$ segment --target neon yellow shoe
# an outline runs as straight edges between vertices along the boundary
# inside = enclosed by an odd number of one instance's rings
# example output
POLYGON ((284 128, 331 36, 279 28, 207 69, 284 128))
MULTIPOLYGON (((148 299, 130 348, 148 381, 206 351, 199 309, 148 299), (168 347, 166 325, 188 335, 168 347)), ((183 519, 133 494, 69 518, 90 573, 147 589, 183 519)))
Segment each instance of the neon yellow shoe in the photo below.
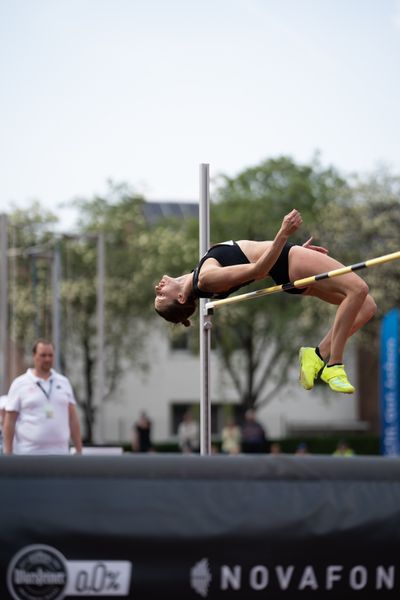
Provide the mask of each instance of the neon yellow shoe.
POLYGON ((344 369, 344 365, 335 365, 331 367, 326 366, 323 370, 321 374, 321 379, 329 385, 332 390, 336 392, 347 393, 354 393, 355 389, 348 380, 347 375, 344 369))
POLYGON ((304 389, 309 390, 313 388, 314 382, 322 368, 323 368, 325 364, 316 353, 314 348, 310 347, 301 347, 299 353, 300 368, 299 381, 304 389))

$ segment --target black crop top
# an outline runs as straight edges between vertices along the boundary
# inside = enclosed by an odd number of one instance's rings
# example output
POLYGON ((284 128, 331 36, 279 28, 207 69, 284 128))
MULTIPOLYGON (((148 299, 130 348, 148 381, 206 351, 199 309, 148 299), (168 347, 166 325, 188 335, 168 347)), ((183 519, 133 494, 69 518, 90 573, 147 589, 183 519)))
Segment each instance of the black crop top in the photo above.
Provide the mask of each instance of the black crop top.
MULTIPOLYGON (((223 267, 240 264, 246 264, 251 263, 235 241, 229 241, 211 247, 207 253, 202 258, 193 272, 193 292, 196 297, 219 299, 225 298, 242 287, 253 282, 254 280, 246 282, 224 292, 220 292, 215 294, 201 291, 198 286, 199 273, 204 261, 210 258, 216 259, 223 267)), ((269 275, 277 285, 285 284, 289 282, 289 275, 288 258, 290 249, 294 244, 286 242, 277 260, 270 270, 269 275)), ((292 288, 284 291, 290 294, 301 294, 305 292, 306 288, 292 288)))
POLYGON ((235 241, 229 241, 212 246, 202 258, 193 271, 193 292, 197 298, 204 298, 223 299, 238 290, 242 287, 249 284, 254 280, 246 282, 240 285, 223 292, 214 293, 210 292, 205 292, 199 289, 198 282, 200 270, 204 262, 209 258, 213 258, 218 261, 221 265, 223 267, 241 264, 249 264, 250 262, 239 246, 235 241))

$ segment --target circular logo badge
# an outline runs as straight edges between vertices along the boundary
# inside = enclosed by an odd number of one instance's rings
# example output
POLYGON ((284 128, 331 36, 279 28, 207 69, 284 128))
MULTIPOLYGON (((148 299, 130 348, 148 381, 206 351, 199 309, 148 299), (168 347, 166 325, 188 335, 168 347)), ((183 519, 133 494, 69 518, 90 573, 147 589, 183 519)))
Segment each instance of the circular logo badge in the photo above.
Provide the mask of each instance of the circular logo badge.
POLYGON ((15 600, 62 600, 67 583, 68 573, 66 559, 60 552, 51 547, 44 545, 32 545, 24 548, 14 556, 9 565, 7 573, 7 585, 10 593, 15 600))

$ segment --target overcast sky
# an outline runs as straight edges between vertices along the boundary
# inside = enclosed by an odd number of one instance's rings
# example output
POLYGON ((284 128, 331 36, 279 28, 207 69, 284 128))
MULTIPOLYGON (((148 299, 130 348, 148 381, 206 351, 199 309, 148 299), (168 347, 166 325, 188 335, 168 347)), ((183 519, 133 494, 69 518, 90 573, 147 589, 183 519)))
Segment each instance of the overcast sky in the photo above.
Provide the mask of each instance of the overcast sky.
MULTIPOLYGON (((105 192, 107 179, 130 184, 149 199, 195 200, 198 196, 198 165, 209 161, 212 176, 222 172, 232 176, 262 160, 284 154, 306 163, 319 150, 323 165, 333 165, 344 173, 372 171, 381 162, 400 174, 400 1, 391 0, 0 0, 0 64, 1 82, 0 105, 0 211, 7 211, 11 201, 24 208, 35 198, 51 209, 76 197, 91 197, 105 192)), ((66 225, 73 211, 62 211, 66 225)))

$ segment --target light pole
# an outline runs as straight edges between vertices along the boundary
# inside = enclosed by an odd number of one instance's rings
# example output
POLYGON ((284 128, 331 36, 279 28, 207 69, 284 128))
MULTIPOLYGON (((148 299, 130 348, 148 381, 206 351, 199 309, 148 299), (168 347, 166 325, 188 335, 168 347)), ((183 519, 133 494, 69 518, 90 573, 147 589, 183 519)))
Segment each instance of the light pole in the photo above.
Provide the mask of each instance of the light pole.
POLYGON ((54 245, 52 271, 52 336, 54 347, 55 357, 54 366, 57 371, 61 371, 61 292, 60 288, 61 276, 61 261, 60 244, 59 240, 56 240, 54 245))
POLYGON ((98 407, 100 419, 100 434, 101 442, 104 442, 105 433, 104 396, 105 374, 104 376, 105 360, 104 352, 105 344, 105 241, 104 232, 100 231, 97 237, 97 385, 96 404, 98 407))

